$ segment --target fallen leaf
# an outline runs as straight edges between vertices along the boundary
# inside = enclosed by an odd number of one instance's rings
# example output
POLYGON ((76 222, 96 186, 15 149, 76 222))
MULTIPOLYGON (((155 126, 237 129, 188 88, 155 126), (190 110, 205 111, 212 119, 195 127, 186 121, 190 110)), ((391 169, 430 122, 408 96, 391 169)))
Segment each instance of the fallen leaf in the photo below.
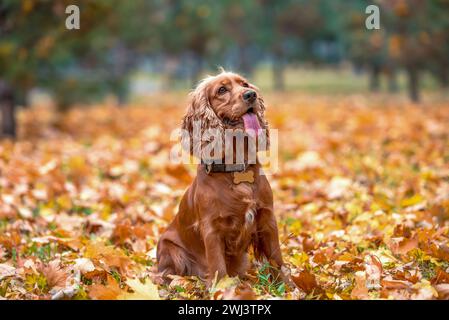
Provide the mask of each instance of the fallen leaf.
POLYGON ((14 276, 16 272, 16 268, 7 264, 0 264, 0 280, 7 277, 14 276))
POLYGON ((91 299, 100 300, 115 300, 122 292, 117 282, 111 276, 107 276, 107 285, 97 284, 90 286, 89 291, 89 296, 91 299))
POLYGON ((57 287, 65 287, 66 280, 68 276, 67 271, 63 268, 60 267, 60 261, 58 260, 54 260, 47 263, 49 264, 43 265, 39 268, 40 272, 44 275, 47 281, 47 283, 50 288, 57 287))
POLYGON ((310 272, 306 270, 302 270, 297 276, 292 275, 291 277, 294 283, 305 292, 309 294, 315 290, 320 289, 316 280, 315 276, 310 272))
POLYGON ((77 258, 79 259, 75 259, 75 263, 73 267, 75 271, 76 270, 79 271, 83 274, 94 271, 95 269, 95 267, 91 260, 86 258, 77 258))
POLYGON ((435 286, 436 291, 437 289, 438 294, 438 298, 444 300, 449 300, 449 284, 445 283, 443 284, 439 284, 435 286))
POLYGON ((151 280, 147 279, 142 283, 137 279, 127 279, 126 284, 135 292, 131 293, 123 293, 117 298, 124 300, 161 300, 159 295, 157 286, 152 283, 151 280))
POLYGON ((368 289, 366 285, 366 276, 365 272, 361 271, 357 271, 355 274, 355 285, 352 291, 351 292, 351 297, 354 299, 361 299, 361 300, 365 299, 369 299, 368 289))

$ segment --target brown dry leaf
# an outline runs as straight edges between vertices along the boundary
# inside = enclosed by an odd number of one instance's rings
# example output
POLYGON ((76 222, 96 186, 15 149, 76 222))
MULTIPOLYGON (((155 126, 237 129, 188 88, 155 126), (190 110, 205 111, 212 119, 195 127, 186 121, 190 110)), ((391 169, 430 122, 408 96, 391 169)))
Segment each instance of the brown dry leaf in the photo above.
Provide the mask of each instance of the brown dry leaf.
POLYGON ((101 242, 93 242, 95 243, 90 243, 86 246, 85 257, 99 260, 100 259, 106 263, 106 267, 115 267, 119 268, 122 272, 126 273, 127 269, 133 263, 122 251, 117 249, 112 246, 107 246, 101 242))
POLYGON ((91 272, 95 270, 95 267, 91 260, 86 258, 79 258, 75 260, 75 262, 74 267, 73 265, 74 270, 79 271, 82 273, 80 274, 85 274, 91 272))
POLYGON ((100 300, 116 300, 117 298, 122 292, 117 282, 111 276, 107 276, 107 285, 97 284, 90 286, 89 291, 89 296, 91 299, 100 300))
POLYGON ((222 297, 223 300, 256 300, 257 296, 250 286, 247 284, 243 284, 234 288, 233 290, 231 289, 226 290, 223 294, 222 297))
POLYGON ((442 260, 449 261, 449 246, 445 244, 441 245, 438 245, 436 250, 434 252, 435 256, 442 260))
POLYGON ((438 298, 444 300, 449 300, 449 284, 445 283, 443 284, 439 284, 435 286, 436 291, 437 289, 438 294, 438 298))
POLYGON ((305 292, 308 294, 312 293, 315 289, 315 293, 317 289, 320 290, 320 287, 319 287, 315 277, 312 273, 306 270, 302 270, 297 276, 293 276, 293 274, 291 277, 294 283, 305 292))
POLYGON ((412 284, 411 282, 400 280, 386 279, 382 279, 381 283, 383 288, 386 289, 408 289, 412 284))
POLYGON ((391 238, 389 242, 389 247, 391 251, 395 254, 400 254, 398 255, 406 254, 410 251, 418 247, 418 241, 417 237, 408 238, 398 237, 396 238, 391 238))
POLYGON ((16 271, 16 268, 7 264, 0 264, 0 280, 2 280, 4 278, 9 277, 15 275, 16 271))
POLYGON ((416 291, 410 298, 410 299, 415 300, 430 300, 435 299, 439 295, 436 289, 431 285, 429 281, 425 280, 422 280, 422 281, 413 285, 413 289, 417 290, 416 291))
POLYGON ((50 288, 57 287, 64 287, 66 283, 66 280, 68 276, 66 269, 60 267, 60 261, 58 260, 53 260, 46 265, 42 265, 39 269, 39 270, 45 277, 47 281, 47 283, 50 288))
POLYGON ((226 276, 222 278, 221 278, 217 283, 216 278, 210 290, 213 296, 213 299, 216 300, 224 299, 225 294, 226 295, 230 297, 234 296, 236 287, 240 284, 240 280, 236 277, 232 277, 226 276))
POLYGON ((383 267, 382 269, 382 264, 378 257, 374 255, 367 255, 365 258, 365 271, 367 279, 366 280, 366 285, 368 289, 379 289, 381 288, 380 281, 382 275, 383 267))
POLYGON ((445 283, 449 283, 449 273, 446 272, 440 268, 438 268, 436 272, 436 276, 432 279, 432 283, 435 284, 445 283))
POLYGON ((369 299, 368 289, 366 285, 366 276, 365 272, 359 271, 355 273, 355 285, 351 293, 351 297, 354 299, 369 299))

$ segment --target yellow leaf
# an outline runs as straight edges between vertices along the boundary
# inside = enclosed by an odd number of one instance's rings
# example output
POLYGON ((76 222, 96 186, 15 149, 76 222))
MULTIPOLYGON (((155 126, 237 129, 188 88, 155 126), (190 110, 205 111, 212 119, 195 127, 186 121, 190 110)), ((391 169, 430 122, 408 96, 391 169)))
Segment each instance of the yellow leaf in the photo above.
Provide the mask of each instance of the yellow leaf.
POLYGON ((151 280, 146 279, 144 283, 142 283, 137 279, 128 279, 126 282, 129 287, 135 292, 133 293, 124 293, 119 296, 118 299, 127 300, 160 300, 157 286, 150 281, 151 280))
POLYGON ((213 287, 216 289, 225 289, 238 285, 239 281, 238 277, 232 277, 226 276, 224 277, 218 281, 218 283, 213 287))
POLYGON ((415 205, 423 201, 424 201, 424 199, 421 195, 417 194, 411 197, 401 200, 401 206, 403 207, 407 207, 415 205))

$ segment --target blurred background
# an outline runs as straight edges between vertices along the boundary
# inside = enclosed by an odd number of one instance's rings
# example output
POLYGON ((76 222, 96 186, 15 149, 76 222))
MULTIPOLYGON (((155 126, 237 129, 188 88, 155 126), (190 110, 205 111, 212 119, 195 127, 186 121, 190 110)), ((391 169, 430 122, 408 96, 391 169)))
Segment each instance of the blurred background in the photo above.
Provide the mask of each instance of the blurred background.
POLYGON ((424 92, 446 95, 449 85, 449 0, 343 0, 224 0, 220 1, 180 0, 93 0, 89 1, 59 0, 0 0, 0 79, 1 131, 4 136, 16 136, 15 116, 17 107, 26 107, 38 99, 49 99, 58 110, 64 110, 74 104, 84 104, 111 99, 118 105, 148 99, 159 93, 188 91, 204 74, 216 72, 219 66, 241 73, 267 91, 297 91, 315 94, 344 94, 382 92, 401 95, 419 103, 424 92), (66 30, 66 7, 74 3, 80 7, 80 30, 66 30), (366 6, 376 4, 380 9, 380 30, 366 30, 366 6))

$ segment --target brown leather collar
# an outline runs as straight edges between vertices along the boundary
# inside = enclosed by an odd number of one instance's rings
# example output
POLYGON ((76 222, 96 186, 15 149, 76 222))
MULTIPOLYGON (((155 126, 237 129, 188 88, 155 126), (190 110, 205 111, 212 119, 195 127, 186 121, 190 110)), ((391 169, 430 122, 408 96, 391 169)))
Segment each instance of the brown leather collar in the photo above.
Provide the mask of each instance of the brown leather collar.
POLYGON ((249 166, 250 165, 246 163, 234 164, 222 164, 212 163, 206 163, 202 162, 202 164, 205 168, 207 174, 211 173, 222 172, 244 172, 249 166))

